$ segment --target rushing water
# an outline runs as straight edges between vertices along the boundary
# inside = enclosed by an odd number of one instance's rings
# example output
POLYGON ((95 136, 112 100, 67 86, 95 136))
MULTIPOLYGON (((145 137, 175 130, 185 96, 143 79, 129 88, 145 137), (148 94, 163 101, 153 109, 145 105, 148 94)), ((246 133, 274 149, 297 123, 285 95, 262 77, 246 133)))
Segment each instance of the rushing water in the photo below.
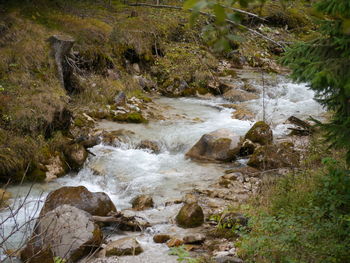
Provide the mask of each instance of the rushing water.
MULTIPOLYGON (((174 257, 167 256, 167 249, 165 245, 161 245, 150 242, 152 233, 163 231, 182 231, 170 224, 164 224, 177 213, 178 206, 164 207, 165 202, 181 198, 182 194, 196 187, 205 187, 222 175, 224 170, 231 164, 211 164, 197 163, 184 158, 184 154, 202 135, 220 128, 228 128, 240 135, 244 135, 254 122, 231 119, 232 109, 223 108, 220 104, 227 103, 221 99, 204 100, 192 98, 173 99, 169 98, 158 98, 155 103, 167 105, 168 111, 161 114, 174 117, 163 121, 152 121, 148 124, 122 124, 105 121, 101 122, 99 128, 106 130, 126 129, 134 132, 126 142, 115 147, 102 145, 95 146, 90 150, 97 156, 90 156, 83 169, 77 174, 70 174, 52 183, 36 185, 32 188, 28 198, 29 203, 22 207, 16 218, 11 218, 11 212, 7 210, 0 213, 0 222, 8 218, 2 225, 1 238, 6 238, 15 225, 21 225, 25 220, 34 216, 39 211, 42 204, 37 200, 43 200, 48 192, 64 185, 71 186, 84 185, 91 191, 104 191, 109 195, 119 210, 131 207, 130 200, 140 194, 149 194, 153 196, 157 208, 142 212, 143 216, 156 225, 137 237, 146 251, 136 260, 125 258, 119 262, 157 262, 154 258, 160 258, 159 262, 175 262, 174 257), (161 144, 161 154, 154 154, 147 150, 135 149, 137 144, 144 139, 155 140, 161 144)), ((272 124, 275 135, 282 136, 286 134, 288 125, 283 122, 291 115, 304 118, 310 115, 317 118, 321 116, 323 112, 321 108, 313 99, 313 94, 305 85, 293 84, 278 79, 278 84, 269 86, 264 92, 262 86, 256 85, 266 97, 248 102, 247 105, 256 115, 257 120, 261 119, 265 110, 265 119, 272 124)), ((9 189, 17 199, 18 204, 13 207, 21 207, 21 203, 28 191, 30 186, 14 186, 9 189)), ((14 237, 7 242, 8 248, 14 248, 23 241, 24 235, 28 230, 23 227, 14 237)))

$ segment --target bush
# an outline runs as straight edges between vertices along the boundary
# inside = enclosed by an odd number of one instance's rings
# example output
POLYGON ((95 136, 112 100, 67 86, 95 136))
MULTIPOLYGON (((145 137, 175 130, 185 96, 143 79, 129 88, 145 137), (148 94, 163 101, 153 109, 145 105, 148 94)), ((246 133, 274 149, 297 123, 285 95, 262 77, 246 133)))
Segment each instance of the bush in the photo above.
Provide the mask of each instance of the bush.
POLYGON ((302 174, 288 176, 277 181, 268 194, 269 200, 267 204, 261 205, 251 218, 250 223, 251 233, 244 233, 239 245, 241 256, 245 257, 247 262, 296 262, 300 263, 307 262, 350 262, 350 254, 348 253, 350 246, 350 171, 343 168, 342 164, 328 158, 323 160, 324 166, 315 172, 307 171, 302 174))

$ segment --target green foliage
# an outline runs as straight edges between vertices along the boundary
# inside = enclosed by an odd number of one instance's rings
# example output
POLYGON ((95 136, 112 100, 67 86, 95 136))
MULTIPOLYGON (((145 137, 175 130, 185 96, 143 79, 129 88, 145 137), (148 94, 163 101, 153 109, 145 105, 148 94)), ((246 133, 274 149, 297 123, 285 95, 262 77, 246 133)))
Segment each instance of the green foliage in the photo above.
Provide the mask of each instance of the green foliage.
POLYGON ((54 257, 54 263, 66 263, 66 260, 60 257, 54 257))
MULTIPOLYGON (((257 1, 255 0, 227 0, 222 2, 215 0, 187 0, 184 5, 184 8, 188 10, 192 10, 192 20, 194 20, 198 17, 201 12, 205 12, 213 17, 215 23, 211 23, 203 27, 203 37, 207 44, 213 47, 215 51, 220 52, 226 51, 232 49, 236 46, 236 41, 242 41, 237 36, 230 33, 232 24, 228 27, 227 21, 230 21, 236 24, 235 28, 240 30, 240 23, 242 19, 241 15, 235 11, 231 8, 238 4, 243 7, 247 7, 249 3, 257 1)), ((264 2, 264 0, 260 0, 260 2, 264 2)))
POLYGON ((183 247, 185 246, 181 246, 179 247, 175 247, 170 249, 169 255, 173 255, 178 256, 177 262, 193 263, 197 263, 201 262, 197 259, 190 257, 190 255, 188 251, 183 247))
POLYGON ((349 165, 350 163, 350 124, 350 53, 350 35, 348 32, 348 23, 350 16, 350 2, 347 0, 321 0, 316 5, 316 10, 328 16, 319 22, 319 36, 311 41, 304 43, 298 43, 291 47, 286 53, 282 62, 293 70, 292 77, 297 81, 310 83, 310 88, 316 92, 316 97, 321 104, 334 113, 332 119, 326 124, 321 124, 327 132, 327 137, 334 147, 343 148, 348 149, 347 160, 349 165))
POLYGON ((250 232, 242 233, 243 237, 239 244, 241 256, 245 257, 247 262, 267 262, 272 263, 276 262, 297 263, 318 262, 329 263, 334 262, 338 263, 350 262, 350 256, 348 252, 350 248, 350 171, 345 169, 341 164, 332 159, 328 158, 323 160, 324 167, 316 172, 308 171, 302 174, 288 176, 277 181, 270 193, 268 206, 259 206, 249 222, 250 232))

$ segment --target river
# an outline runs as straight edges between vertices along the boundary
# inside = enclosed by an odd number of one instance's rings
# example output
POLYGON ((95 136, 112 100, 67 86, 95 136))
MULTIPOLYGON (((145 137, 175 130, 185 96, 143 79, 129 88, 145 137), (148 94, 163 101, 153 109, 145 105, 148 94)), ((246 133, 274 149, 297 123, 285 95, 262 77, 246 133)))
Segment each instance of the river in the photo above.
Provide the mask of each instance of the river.
MULTIPOLYGON (((139 257, 124 257, 117 262, 177 262, 176 257, 168 255, 168 248, 164 245, 152 243, 152 235, 157 232, 182 231, 170 223, 181 205, 164 206, 166 202, 182 198, 183 194, 197 187, 206 187, 221 176, 233 164, 217 164, 199 163, 186 159, 184 155, 189 148, 204 134, 220 128, 227 128, 240 135, 244 135, 254 122, 250 121, 243 121, 230 118, 234 110, 220 106, 228 102, 219 97, 207 100, 195 98, 169 98, 161 97, 154 100, 158 105, 166 105, 167 111, 162 114, 170 117, 165 120, 157 121, 151 121, 147 124, 124 124, 106 121, 100 122, 98 128, 110 131, 121 129, 129 130, 133 132, 124 142, 114 146, 109 146, 101 144, 90 149, 96 156, 91 155, 81 171, 77 173, 72 173, 60 178, 54 182, 44 184, 12 186, 7 189, 16 197, 15 209, 20 207, 19 212, 15 217, 11 217, 11 211, 5 210, 0 212, 0 230, 4 239, 16 227, 37 214, 47 193, 62 186, 74 186, 81 185, 85 186, 91 191, 102 191, 107 193, 116 205, 117 210, 131 208, 131 199, 140 194, 151 194, 155 202, 155 208, 139 213, 154 225, 143 233, 124 233, 112 235, 112 240, 124 235, 136 235, 145 250, 139 257), (154 140, 160 143, 161 150, 160 154, 154 154, 147 150, 135 149, 137 144, 144 139, 154 140), (26 204, 21 207, 21 203, 30 189, 26 204)), ((261 94, 259 99, 249 101, 246 106, 256 115, 255 120, 261 120, 264 115, 266 120, 273 128, 275 138, 282 137, 287 134, 288 124, 284 124, 285 120, 292 115, 305 119, 310 115, 320 119, 324 111, 313 99, 313 92, 307 89, 306 85, 292 83, 279 76, 276 81, 269 84, 268 88, 264 92, 261 85, 255 83, 261 94)), ((7 248, 17 248, 25 239, 25 234, 29 232, 27 227, 23 227, 7 241, 7 248)))

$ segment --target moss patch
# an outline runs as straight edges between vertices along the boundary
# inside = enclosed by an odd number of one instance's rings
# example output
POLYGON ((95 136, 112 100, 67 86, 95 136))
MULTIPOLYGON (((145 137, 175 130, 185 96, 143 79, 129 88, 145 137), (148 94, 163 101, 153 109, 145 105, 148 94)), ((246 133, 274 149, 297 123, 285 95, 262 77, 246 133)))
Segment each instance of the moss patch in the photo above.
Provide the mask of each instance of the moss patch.
POLYGON ((143 117, 141 113, 137 112, 134 112, 130 113, 120 114, 113 116, 113 120, 116 121, 126 122, 133 123, 147 123, 148 121, 143 117))

